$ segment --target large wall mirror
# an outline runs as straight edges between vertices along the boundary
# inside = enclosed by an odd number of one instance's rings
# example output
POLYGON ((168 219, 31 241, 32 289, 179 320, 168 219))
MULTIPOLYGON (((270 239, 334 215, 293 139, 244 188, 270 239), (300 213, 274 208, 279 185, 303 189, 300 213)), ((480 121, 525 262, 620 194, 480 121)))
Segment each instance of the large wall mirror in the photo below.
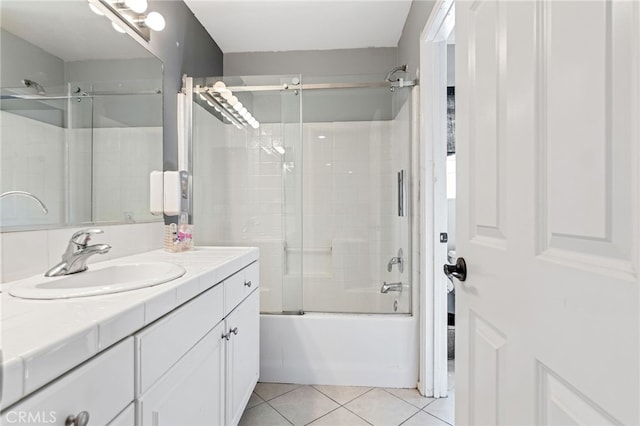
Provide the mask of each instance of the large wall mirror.
POLYGON ((1 0, 0 5, 0 87, 0 148, 1 166, 0 189, 0 224, 2 231, 40 229, 99 223, 149 222, 162 219, 150 215, 148 205, 149 171, 162 169, 162 63, 129 35, 116 32, 107 18, 93 13, 87 1, 77 0, 56 1, 1 0))

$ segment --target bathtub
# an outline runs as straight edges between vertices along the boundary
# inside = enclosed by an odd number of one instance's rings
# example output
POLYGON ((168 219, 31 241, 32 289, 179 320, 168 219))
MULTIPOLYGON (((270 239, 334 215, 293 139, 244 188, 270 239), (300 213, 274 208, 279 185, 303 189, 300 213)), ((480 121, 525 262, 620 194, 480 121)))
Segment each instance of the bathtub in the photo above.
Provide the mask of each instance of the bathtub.
POLYGON ((261 314, 260 382, 332 385, 365 386, 405 388, 415 388, 418 380, 419 351, 418 324, 417 318, 410 315, 388 314, 346 314, 308 313, 304 315, 279 315, 261 314))

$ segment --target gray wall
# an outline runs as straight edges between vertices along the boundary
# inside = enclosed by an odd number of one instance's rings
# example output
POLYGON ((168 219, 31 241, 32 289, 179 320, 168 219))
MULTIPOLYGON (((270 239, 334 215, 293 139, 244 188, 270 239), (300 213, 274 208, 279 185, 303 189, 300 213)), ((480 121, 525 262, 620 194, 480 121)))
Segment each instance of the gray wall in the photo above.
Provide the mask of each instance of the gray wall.
POLYGON ((413 2, 398 45, 398 62, 408 64, 407 69, 413 77, 418 75, 419 64, 420 60, 420 35, 425 26, 431 12, 435 4, 434 0, 414 0, 413 2))
POLYGON ((89 127, 103 128, 108 127, 162 127, 163 114, 162 101, 163 94, 153 94, 162 88, 163 65, 156 57, 134 59, 75 61, 66 63, 66 81, 72 83, 72 92, 76 86, 86 91, 105 92, 132 92, 145 94, 116 96, 95 96, 93 102, 93 111, 89 110, 87 115, 78 110, 71 116, 74 128, 89 127))
MULTIPOLYGON (((149 10, 156 10, 164 15, 167 27, 161 32, 152 32, 150 43, 143 46, 164 63, 163 100, 163 120, 164 130, 163 134, 164 166, 165 170, 176 170, 178 153, 177 144, 177 94, 182 86, 182 75, 186 73, 193 77, 223 75, 223 53, 182 0, 149 0, 149 10)), ((22 87, 22 78, 30 78, 48 87, 64 84, 64 65, 63 61, 24 41, 20 43, 17 37, 3 31, 1 35, 1 44, 2 56, 19 58, 20 64, 2 60, 2 87, 22 87), (24 70, 39 70, 33 75, 25 75, 24 70), (20 71, 11 73, 11 69, 20 71)))
POLYGON ((223 54, 219 47, 202 26, 182 0, 162 0, 149 1, 149 10, 155 10, 161 13, 166 19, 166 28, 161 32, 152 32, 151 41, 147 47, 150 51, 164 63, 164 130, 163 134, 164 170, 177 170, 178 157, 177 136, 177 94, 182 86, 182 77, 184 73, 194 77, 215 76, 223 74, 223 54))
POLYGON ((309 76, 320 76, 362 74, 385 74, 392 68, 396 66, 396 47, 387 47, 385 48, 374 48, 352 49, 301 51, 271 52, 228 53, 224 55, 224 76, 261 75, 301 74, 309 76))
POLYGON ((455 86, 455 45, 450 43, 447 47, 447 86, 455 86))
POLYGON ((0 51, 2 55, 2 61, 0 61, 0 83, 1 87, 13 88, 24 88, 22 81, 24 78, 31 79, 39 83, 45 87, 57 86, 64 84, 65 71, 64 66, 64 61, 57 57, 15 35, 0 28, 0 51))
MULTIPOLYGON (((397 49, 393 47, 375 48, 273 52, 228 53, 224 55, 224 76, 271 75, 291 75, 302 74, 304 81, 308 83, 369 81, 382 81, 385 75, 396 66, 397 49), (356 78, 350 75, 369 76, 356 78), (343 79, 336 76, 348 76, 343 79)), ((384 120, 393 119, 391 98, 385 89, 371 90, 357 89, 359 96, 355 96, 353 91, 308 92, 302 97, 304 122, 384 120)), ((272 122, 279 117, 279 111, 270 112, 268 107, 255 110, 256 117, 263 122, 272 122)), ((274 105, 260 100, 265 95, 255 94, 256 108, 262 105, 274 105)))

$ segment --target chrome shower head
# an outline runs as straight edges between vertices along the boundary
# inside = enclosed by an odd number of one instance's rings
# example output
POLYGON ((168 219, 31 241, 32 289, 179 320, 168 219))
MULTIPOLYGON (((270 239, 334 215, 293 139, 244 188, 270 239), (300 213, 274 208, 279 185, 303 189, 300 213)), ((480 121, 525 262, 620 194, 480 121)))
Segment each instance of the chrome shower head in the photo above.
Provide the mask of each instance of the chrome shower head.
POLYGON ((393 80, 391 79, 392 75, 399 71, 406 72, 407 70, 407 66, 408 65, 404 64, 403 65, 395 67, 389 72, 385 78, 385 81, 390 82, 394 82, 399 80, 397 79, 393 80))
POLYGON ((38 95, 45 95, 46 93, 44 87, 35 81, 28 79, 23 79, 22 82, 26 87, 32 87, 36 89, 38 95))

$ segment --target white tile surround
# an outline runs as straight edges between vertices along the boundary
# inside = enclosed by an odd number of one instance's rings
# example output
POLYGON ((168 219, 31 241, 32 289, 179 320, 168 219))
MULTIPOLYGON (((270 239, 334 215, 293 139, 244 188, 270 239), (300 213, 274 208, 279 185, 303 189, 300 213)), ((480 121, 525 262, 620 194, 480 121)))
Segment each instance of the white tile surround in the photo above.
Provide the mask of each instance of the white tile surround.
POLYGON ((148 220, 153 217, 149 212, 148 197, 140 194, 149 194, 149 172, 162 168, 162 127, 135 127, 131 128, 110 128, 94 129, 93 136, 94 155, 93 200, 94 222, 116 220, 133 221, 148 220))
POLYGON ((49 210, 48 214, 44 215, 35 202, 24 197, 7 197, 2 200, 1 226, 45 225, 59 225, 68 221, 72 223, 110 221, 147 221, 153 219, 148 210, 148 197, 139 195, 149 193, 149 171, 162 168, 162 127, 124 127, 67 129, 0 110, 0 127, 2 142, 0 191, 21 190, 31 192, 42 200, 49 210), (71 194, 69 199, 65 201, 65 193, 71 194), (64 173, 69 168, 69 178, 64 173))
POLYGON ((27 118, 4 111, 0 111, 0 136, 2 140, 2 147, 0 152, 1 166, 0 191, 20 190, 30 192, 42 200, 50 212, 45 215, 34 201, 24 197, 9 197, 2 199, 1 222, 3 226, 31 224, 35 225, 58 224, 62 223, 65 215, 63 194, 65 182, 65 144, 66 132, 64 128, 27 118))
POLYGON ((89 227, 97 227, 103 230, 104 234, 99 234, 92 237, 92 244, 105 243, 113 246, 107 254, 93 256, 88 263, 97 262, 162 248, 164 236, 164 222, 150 222, 150 223, 78 227, 16 232, 5 232, 0 234, 1 283, 20 279, 35 275, 42 274, 59 262, 71 235, 78 230, 89 227))
MULTIPOLYGON (((379 290, 382 282, 408 281, 407 275, 397 276, 387 271, 387 261, 396 255, 398 248, 404 247, 405 257, 409 258, 408 217, 397 217, 396 173, 403 168, 408 170, 410 146, 409 106, 406 102, 397 117, 389 121, 307 123, 303 124, 303 143, 299 144, 298 124, 263 123, 257 131, 238 130, 233 126, 223 124, 194 103, 194 218, 197 244, 218 245, 252 245, 260 247, 264 262, 261 272, 262 291, 261 310, 265 312, 280 312, 288 306, 299 306, 302 297, 305 311, 330 312, 364 312, 393 313, 394 296, 381 297, 379 290), (302 168, 289 159, 291 150, 299 149, 302 148, 302 168), (287 150, 287 159, 273 148, 282 146, 287 150), (300 268, 304 271, 304 291, 300 291, 300 268), (302 182, 301 191, 295 188, 296 182, 302 182)), ((409 291, 399 297, 399 312, 410 310, 409 291)))

